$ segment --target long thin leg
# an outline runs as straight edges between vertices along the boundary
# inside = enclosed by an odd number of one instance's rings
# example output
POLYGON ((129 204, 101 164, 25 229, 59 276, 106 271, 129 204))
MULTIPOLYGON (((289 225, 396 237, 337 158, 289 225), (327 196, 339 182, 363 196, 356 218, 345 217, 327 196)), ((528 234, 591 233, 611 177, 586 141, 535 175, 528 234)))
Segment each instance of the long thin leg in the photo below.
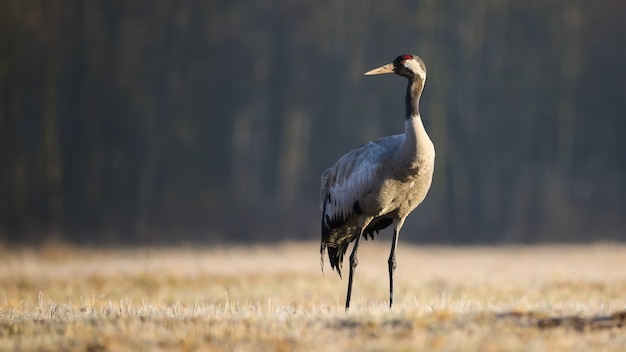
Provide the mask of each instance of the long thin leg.
POLYGON ((403 221, 401 219, 396 225, 394 229, 391 247, 390 255, 388 261, 389 276, 390 292, 389 306, 391 309, 393 302, 393 290, 394 286, 393 281, 393 275, 397 265, 395 254, 395 252, 399 235, 400 229, 403 225, 403 221))
POLYGON ((350 256, 350 265, 348 285, 347 296, 346 301, 345 310, 348 311, 350 304, 352 289, 353 277, 355 269, 358 264, 357 253, 359 242, 361 236, 360 233, 356 240, 352 252, 350 256))

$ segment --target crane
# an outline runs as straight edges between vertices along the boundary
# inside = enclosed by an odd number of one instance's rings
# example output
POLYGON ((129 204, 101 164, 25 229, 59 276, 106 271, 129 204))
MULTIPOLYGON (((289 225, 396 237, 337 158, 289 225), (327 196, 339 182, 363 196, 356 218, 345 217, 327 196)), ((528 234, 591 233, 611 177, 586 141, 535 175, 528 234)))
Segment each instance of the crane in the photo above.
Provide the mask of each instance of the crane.
POLYGON ((397 265, 395 252, 400 231, 408 215, 424 200, 431 185, 435 159, 435 148, 424 127, 419 109, 419 103, 426 79, 426 68, 421 58, 416 55, 399 55, 393 62, 368 71, 364 75, 374 75, 394 73, 408 79, 405 102, 405 132, 401 134, 385 137, 371 141, 346 153, 330 168, 324 171, 321 176, 322 234, 320 250, 322 271, 324 267, 324 255, 327 248, 331 268, 341 276, 343 258, 350 243, 355 242, 349 259, 350 265, 345 310, 349 310, 352 290, 353 278, 358 263, 357 254, 360 237, 374 239, 374 234, 393 224, 393 235, 388 263, 389 281, 389 308, 393 306, 393 275, 397 265))

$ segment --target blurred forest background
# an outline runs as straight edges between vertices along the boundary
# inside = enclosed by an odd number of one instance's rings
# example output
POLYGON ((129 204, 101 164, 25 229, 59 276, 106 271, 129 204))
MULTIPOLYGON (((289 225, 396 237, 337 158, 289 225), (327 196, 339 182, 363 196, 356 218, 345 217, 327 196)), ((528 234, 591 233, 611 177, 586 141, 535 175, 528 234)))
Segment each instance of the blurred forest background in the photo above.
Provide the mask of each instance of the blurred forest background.
POLYGON ((401 241, 444 243, 530 243, 548 241, 626 240, 626 2, 619 0, 499 0, 312 1, 294 0, 158 0, 152 1, 0 0, 0 242, 33 244, 54 241, 82 244, 204 243, 320 239, 319 175, 346 151, 371 139, 403 132, 405 80, 398 77, 363 77, 364 71, 392 61, 398 54, 415 53, 424 59, 429 73, 420 111, 438 152, 433 187, 422 206, 408 218, 401 241))

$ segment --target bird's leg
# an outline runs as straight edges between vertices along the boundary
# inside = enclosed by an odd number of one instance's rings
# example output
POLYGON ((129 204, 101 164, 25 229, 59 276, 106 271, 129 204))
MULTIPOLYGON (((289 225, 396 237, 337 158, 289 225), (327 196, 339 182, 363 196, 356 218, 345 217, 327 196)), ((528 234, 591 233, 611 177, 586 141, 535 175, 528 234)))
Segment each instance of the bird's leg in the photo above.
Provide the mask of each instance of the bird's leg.
POLYGON ((390 289, 389 308, 391 309, 393 302, 393 275, 397 265, 395 254, 395 251, 398 239, 399 229, 397 226, 396 229, 394 229, 392 242, 391 247, 390 255, 388 260, 389 278, 390 289))
POLYGON ((350 266, 348 284, 347 296, 346 301, 345 310, 348 311, 350 304, 352 289, 353 277, 355 269, 358 264, 357 253, 359 242, 361 235, 359 234, 356 238, 355 244, 354 244, 352 252, 350 256, 350 266))

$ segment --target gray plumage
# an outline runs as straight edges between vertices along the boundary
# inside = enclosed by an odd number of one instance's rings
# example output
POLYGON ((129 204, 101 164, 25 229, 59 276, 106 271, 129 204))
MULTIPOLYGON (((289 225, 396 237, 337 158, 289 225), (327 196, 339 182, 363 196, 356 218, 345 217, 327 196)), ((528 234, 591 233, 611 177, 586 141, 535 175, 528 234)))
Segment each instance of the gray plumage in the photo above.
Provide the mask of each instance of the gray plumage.
POLYGON ((343 258, 350 243, 355 242, 350 258, 350 271, 346 304, 346 311, 350 303, 353 275, 358 262, 357 255, 360 236, 374 238, 375 233, 393 224, 394 230, 389 261, 390 300, 389 305, 393 305, 393 273, 396 267, 395 250, 400 230, 408 214, 422 202, 430 188, 434 167, 435 152, 434 147, 424 128, 419 111, 419 101, 426 78, 426 68, 421 59, 414 55, 400 55, 391 63, 367 72, 366 75, 393 73, 406 77, 408 81, 406 100, 405 133, 374 140, 352 150, 339 159, 334 166, 323 172, 321 179, 322 223, 322 237, 320 251, 323 271, 324 252, 327 248, 331 267, 341 276, 343 258))

